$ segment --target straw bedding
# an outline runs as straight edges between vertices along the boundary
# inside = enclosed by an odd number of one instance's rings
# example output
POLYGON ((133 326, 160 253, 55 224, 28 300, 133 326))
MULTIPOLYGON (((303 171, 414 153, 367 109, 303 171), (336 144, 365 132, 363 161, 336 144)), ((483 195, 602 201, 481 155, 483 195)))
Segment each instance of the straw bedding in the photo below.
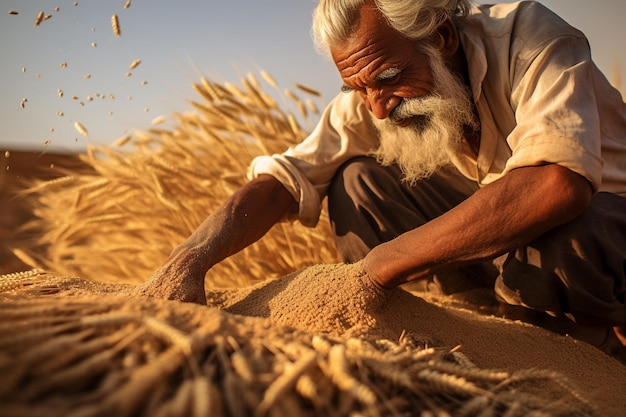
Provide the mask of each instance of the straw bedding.
MULTIPOLYGON (((403 290, 396 290, 387 304, 375 296, 358 300, 354 288, 348 288, 357 266, 337 264, 326 219, 314 230, 297 225, 278 225, 261 241, 209 271, 206 278, 208 307, 134 296, 133 287, 147 278, 175 245, 185 238, 222 200, 243 183, 245 169, 253 155, 276 153, 304 138, 295 115, 281 109, 276 100, 262 90, 251 74, 240 88, 203 79, 194 87, 203 100, 191 102, 196 111, 173 115, 175 122, 170 129, 155 128, 123 139, 129 148, 110 147, 92 148, 82 157, 95 172, 68 171, 63 178, 35 183, 25 194, 38 218, 24 226, 24 232, 40 237, 13 251, 27 264, 40 269, 0 277, 0 415, 15 416, 183 415, 242 416, 348 416, 458 416, 593 415, 594 409, 571 382, 559 373, 543 368, 513 366, 501 370, 475 363, 470 355, 450 340, 469 326, 449 331, 444 341, 429 337, 429 326, 445 327, 431 307, 403 290)), ((295 104, 302 124, 314 113, 307 99, 295 104)), ((488 342, 477 342, 474 353, 489 348, 488 342)))

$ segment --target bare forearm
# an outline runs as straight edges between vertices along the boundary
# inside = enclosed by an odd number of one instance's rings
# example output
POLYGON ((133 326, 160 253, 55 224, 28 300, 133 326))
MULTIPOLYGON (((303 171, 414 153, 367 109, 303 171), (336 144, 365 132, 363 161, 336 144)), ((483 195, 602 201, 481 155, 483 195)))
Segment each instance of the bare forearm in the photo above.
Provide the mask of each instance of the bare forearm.
POLYGON ((563 168, 553 165, 522 168, 480 190, 458 206, 438 218, 387 243, 382 244, 372 250, 364 262, 369 274, 381 284, 390 287, 428 276, 440 270, 463 266, 489 259, 514 249, 528 242, 554 227, 572 219, 583 211, 591 196, 591 189, 585 179, 563 168))
POLYGON ((291 195, 276 179, 270 176, 262 176, 244 186, 232 196, 212 214, 191 234, 189 238, 174 249, 168 261, 184 264, 190 268, 192 263, 196 273, 203 274, 215 264, 253 243, 259 239, 296 204, 291 195))

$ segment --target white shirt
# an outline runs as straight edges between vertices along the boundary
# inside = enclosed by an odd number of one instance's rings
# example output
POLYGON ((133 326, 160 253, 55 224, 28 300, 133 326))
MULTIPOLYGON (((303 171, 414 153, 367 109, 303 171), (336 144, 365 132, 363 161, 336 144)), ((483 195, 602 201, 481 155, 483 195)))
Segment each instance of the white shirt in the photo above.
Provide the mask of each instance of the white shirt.
MULTIPOLYGON (((453 162, 462 174, 482 186, 498 179, 514 168, 550 163, 562 165, 587 178, 595 191, 607 191, 626 195, 626 106, 619 92, 613 88, 592 61, 588 43, 585 36, 539 3, 523 1, 518 3, 476 6, 459 28, 461 43, 467 59, 472 92, 477 108, 481 126, 480 148, 477 158, 466 143, 453 162)), ((319 218, 322 201, 337 169, 350 158, 368 154, 378 146, 377 131, 363 102, 356 93, 340 93, 327 107, 314 131, 301 143, 281 154, 254 158, 249 169, 249 177, 254 178, 261 174, 270 174, 282 182, 300 204, 295 217, 306 226, 315 226, 319 218)))

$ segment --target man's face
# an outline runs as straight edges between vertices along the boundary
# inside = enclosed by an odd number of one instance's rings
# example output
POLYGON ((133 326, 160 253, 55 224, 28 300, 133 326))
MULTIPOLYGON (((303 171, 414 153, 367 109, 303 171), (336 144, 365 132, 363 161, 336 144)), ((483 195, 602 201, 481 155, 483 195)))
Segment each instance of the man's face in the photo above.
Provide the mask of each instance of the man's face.
MULTIPOLYGON (((344 83, 342 91, 354 91, 358 93, 374 116, 379 119, 388 118, 392 110, 404 99, 426 96, 433 92, 434 82, 427 56, 419 51, 415 43, 400 35, 386 24, 385 20, 374 7, 367 5, 361 8, 358 27, 347 42, 336 48, 331 48, 331 54, 344 83)), ((400 123, 404 125, 410 124, 410 120, 404 120, 400 123)))
POLYGON ((383 165, 397 163, 403 171, 404 179, 411 183, 430 176, 441 167, 450 164, 463 138, 463 131, 466 126, 476 127, 470 95, 461 80, 446 67, 441 53, 432 46, 419 46, 416 42, 408 40, 390 28, 375 8, 366 6, 361 9, 359 25, 348 41, 337 48, 331 48, 331 53, 344 83, 342 90, 359 94, 373 115, 373 120, 379 131, 380 147, 373 153, 383 165))

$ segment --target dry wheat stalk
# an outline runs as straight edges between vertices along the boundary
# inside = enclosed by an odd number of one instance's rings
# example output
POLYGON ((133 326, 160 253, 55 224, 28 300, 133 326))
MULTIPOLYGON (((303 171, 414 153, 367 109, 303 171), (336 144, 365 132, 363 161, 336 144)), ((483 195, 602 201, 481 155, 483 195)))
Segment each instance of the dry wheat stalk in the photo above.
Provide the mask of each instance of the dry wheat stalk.
MULTIPOLYGON (((90 148, 81 158, 98 175, 70 172, 64 179, 36 183, 30 190, 30 196, 36 201, 38 221, 25 226, 25 233, 37 232, 40 237, 34 246, 15 248, 29 264, 69 275, 89 277, 91 271, 98 271, 102 280, 136 282, 146 279, 177 243, 183 240, 206 216, 245 181, 244 173, 253 156, 280 152, 304 138, 305 134, 292 115, 281 111, 264 93, 253 76, 247 76, 242 89, 227 88, 202 77, 194 87, 203 101, 192 102, 195 112, 172 115, 176 123, 172 128, 136 132, 118 140, 110 147, 90 148), (125 252, 119 248, 142 248, 146 249, 125 252), (133 150, 120 149, 121 145, 131 146, 133 150)), ((298 225, 274 228, 265 238, 254 246, 217 266, 207 275, 208 286, 232 286, 253 282, 316 263, 336 261, 336 256, 329 237, 329 225, 322 219, 318 230, 310 230, 298 225), (273 261, 264 254, 271 252, 281 254, 273 261)))
MULTIPOLYGON (((293 417, 308 416, 313 409, 319 415, 338 415, 388 416, 405 414, 440 415, 519 415, 588 416, 591 411, 559 374, 531 370, 505 374, 482 369, 483 374, 467 374, 467 366, 454 360, 454 356, 444 349, 429 349, 429 355, 419 354, 423 349, 388 340, 384 347, 361 339, 342 339, 325 335, 304 333, 269 325, 265 319, 236 316, 211 308, 169 301, 129 298, 94 293, 75 297, 53 296, 28 297, 21 290, 1 292, 0 322, 36 328, 44 308, 47 319, 66 324, 53 326, 58 336, 49 338, 50 330, 44 328, 28 337, 15 339, 15 334, 0 333, 0 400, 8 411, 19 409, 32 416, 47 407, 49 416, 77 415, 87 417, 105 414, 128 415, 200 415, 210 408, 212 415, 262 416, 288 412, 293 417), (525 390, 537 378, 561 391, 564 401, 548 400, 525 390)), ((32 285, 44 285, 55 276, 39 275, 41 282, 32 285)))

